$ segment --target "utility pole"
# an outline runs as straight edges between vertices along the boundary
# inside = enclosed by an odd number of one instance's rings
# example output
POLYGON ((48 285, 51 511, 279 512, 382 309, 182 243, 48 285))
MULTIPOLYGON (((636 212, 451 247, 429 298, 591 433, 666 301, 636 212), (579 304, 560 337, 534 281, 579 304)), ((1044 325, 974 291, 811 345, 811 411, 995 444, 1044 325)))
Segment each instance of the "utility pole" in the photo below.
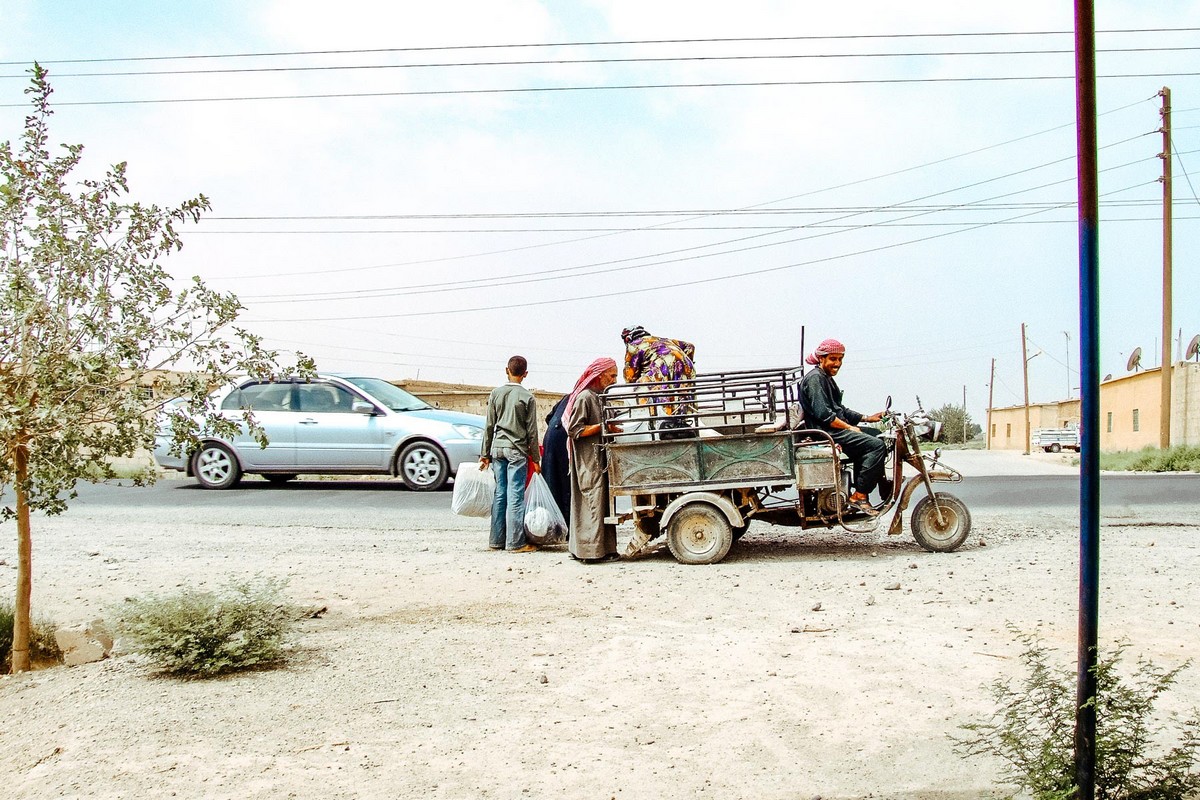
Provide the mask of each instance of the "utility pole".
POLYGON ((968 430, 967 415, 966 392, 967 387, 964 383, 963 388, 963 444, 965 445, 968 440, 967 434, 968 430))
POLYGON ((1023 322, 1021 326, 1023 378, 1024 386, 1024 421, 1025 425, 1024 444, 1024 454, 1029 456, 1031 447, 1030 413, 1029 402, 1028 373, 1027 343, 1026 336, 1026 326, 1023 322))
POLYGON ((1172 181, 1170 88, 1164 86, 1159 93, 1162 98, 1161 116, 1162 120, 1163 152, 1159 155, 1163 160, 1163 220, 1162 351, 1160 383, 1161 387, 1160 424, 1160 448, 1167 449, 1170 445, 1172 372, 1173 365, 1170 329, 1172 325, 1172 181))
POLYGON ((1094 800, 1096 784, 1097 662, 1099 594, 1099 502, 1100 496, 1099 439, 1100 408, 1099 403, 1099 196, 1098 185, 1095 21, 1094 0, 1075 0, 1075 63, 1079 270, 1079 327, 1081 387, 1079 600, 1074 768, 1077 800, 1094 800))
POLYGON ((989 392, 987 419, 987 436, 986 434, 987 449, 991 450, 992 430, 992 425, 991 420, 994 394, 995 368, 995 358, 991 358, 991 374, 988 386, 989 392))

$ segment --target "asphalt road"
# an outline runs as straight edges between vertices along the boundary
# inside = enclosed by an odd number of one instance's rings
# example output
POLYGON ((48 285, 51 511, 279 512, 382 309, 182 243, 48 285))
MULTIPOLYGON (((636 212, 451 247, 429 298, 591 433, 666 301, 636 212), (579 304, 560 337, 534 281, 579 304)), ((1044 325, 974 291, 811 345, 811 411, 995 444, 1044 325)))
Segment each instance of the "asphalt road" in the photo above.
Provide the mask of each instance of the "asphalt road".
MULTIPOLYGON (((262 480, 248 479, 232 490, 204 490, 190 480, 168 479, 149 487, 134 487, 119 481, 99 485, 79 484, 79 497, 71 503, 72 507, 136 505, 149 508, 172 508, 184 512, 216 507, 278 510, 283 513, 343 506, 356 509, 389 509, 423 511, 450 509, 450 488, 435 492, 409 492, 401 482, 346 478, 334 479, 299 479, 279 487, 262 480)), ((1058 508, 1077 507, 1079 481, 1076 475, 1008 475, 968 477, 958 484, 942 484, 938 487, 958 495, 970 508, 1058 508)), ((1200 504, 1200 474, 1125 474, 1101 476, 1101 506, 1113 508, 1134 506, 1200 504)))

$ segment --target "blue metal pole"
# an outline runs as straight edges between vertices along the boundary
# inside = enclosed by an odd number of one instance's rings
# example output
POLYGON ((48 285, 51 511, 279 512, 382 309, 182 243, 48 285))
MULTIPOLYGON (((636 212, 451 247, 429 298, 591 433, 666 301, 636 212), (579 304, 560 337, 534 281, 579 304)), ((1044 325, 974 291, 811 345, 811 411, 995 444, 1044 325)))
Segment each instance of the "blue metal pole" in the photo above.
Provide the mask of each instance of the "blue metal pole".
POLYGON ((1075 739, 1075 776, 1079 800, 1094 800, 1096 765, 1096 712, 1095 705, 1098 626, 1099 534, 1099 278, 1098 241, 1099 237, 1094 9, 1092 0, 1075 0, 1075 18, 1077 135, 1078 229, 1079 254, 1081 398, 1080 565, 1077 670, 1077 705, 1075 739))

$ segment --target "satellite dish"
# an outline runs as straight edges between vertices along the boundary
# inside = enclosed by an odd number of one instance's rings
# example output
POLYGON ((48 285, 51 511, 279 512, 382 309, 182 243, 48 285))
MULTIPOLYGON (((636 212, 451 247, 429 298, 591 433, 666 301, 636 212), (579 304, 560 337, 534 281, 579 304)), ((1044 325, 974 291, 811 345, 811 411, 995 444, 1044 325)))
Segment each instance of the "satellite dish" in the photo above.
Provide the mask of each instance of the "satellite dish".
POLYGON ((1126 366, 1127 371, 1136 371, 1140 369, 1140 363, 1142 352, 1141 347, 1135 347, 1135 348, 1128 358, 1126 366))
POLYGON ((1106 374, 1102 380, 1102 382, 1106 382, 1112 379, 1113 375, 1110 373, 1106 374))
POLYGON ((1187 347, 1184 358, 1186 360, 1190 358, 1200 361, 1200 334, 1198 334, 1192 338, 1187 347))

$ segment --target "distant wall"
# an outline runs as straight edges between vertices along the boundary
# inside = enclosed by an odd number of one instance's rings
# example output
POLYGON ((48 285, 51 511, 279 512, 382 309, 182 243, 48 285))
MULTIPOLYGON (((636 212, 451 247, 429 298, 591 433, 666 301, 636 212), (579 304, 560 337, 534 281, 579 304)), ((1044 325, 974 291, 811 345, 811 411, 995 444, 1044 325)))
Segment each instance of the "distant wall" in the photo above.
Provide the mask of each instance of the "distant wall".
MULTIPOLYGON (((1027 447, 1025 421, 1025 405, 991 409, 990 422, 987 431, 989 449, 1025 451, 1027 447)), ((1029 404, 1029 435, 1040 428, 1061 428, 1078 426, 1080 417, 1080 400, 1073 399, 1060 402, 1029 404)))
MULTIPOLYGON (((477 386, 415 380, 397 380, 392 383, 431 404, 440 408, 481 415, 486 415, 487 401, 493 386, 477 386)), ((545 418, 554 406, 564 395, 560 392, 553 392, 529 387, 537 402, 539 417, 539 432, 544 426, 545 418)))
POLYGON ((1200 445, 1200 364, 1192 362, 1178 362, 1174 368, 1172 391, 1171 444, 1200 445))

